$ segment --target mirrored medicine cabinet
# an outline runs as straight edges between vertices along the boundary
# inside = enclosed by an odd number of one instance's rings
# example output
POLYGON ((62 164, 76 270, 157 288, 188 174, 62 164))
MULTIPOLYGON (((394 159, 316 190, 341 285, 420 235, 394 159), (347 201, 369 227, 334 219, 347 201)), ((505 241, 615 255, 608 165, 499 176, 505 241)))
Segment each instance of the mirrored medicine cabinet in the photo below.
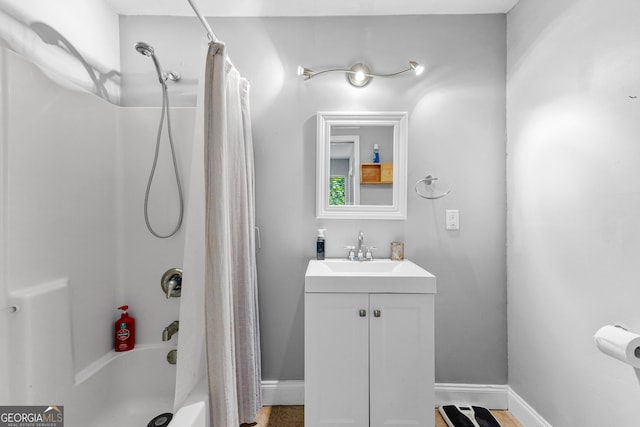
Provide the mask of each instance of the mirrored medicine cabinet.
POLYGON ((327 219, 390 219, 399 220, 406 219, 407 177, 407 140, 408 114, 404 112, 318 112, 317 117, 316 179, 316 217, 327 219))

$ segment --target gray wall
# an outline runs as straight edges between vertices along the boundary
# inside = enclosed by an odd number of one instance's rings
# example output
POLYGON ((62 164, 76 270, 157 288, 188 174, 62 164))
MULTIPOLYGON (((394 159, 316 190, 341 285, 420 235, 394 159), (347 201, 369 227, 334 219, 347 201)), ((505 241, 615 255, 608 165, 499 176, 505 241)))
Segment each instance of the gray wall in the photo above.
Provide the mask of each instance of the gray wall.
POLYGON ((640 333, 639 288, 640 262, 640 202, 639 195, 640 167, 640 101, 629 96, 640 96, 640 3, 636 0, 620 0, 611 3, 594 0, 523 0, 508 14, 508 180, 509 384, 554 427, 640 426, 640 385, 634 369, 597 351, 591 337, 603 325, 620 323, 640 333))
MULTIPOLYGON (((258 256, 260 313, 264 379, 303 379, 303 281, 307 261, 315 256, 315 229, 327 228, 327 256, 345 257, 344 246, 355 243, 358 231, 364 230, 366 243, 380 247, 379 256, 388 257, 390 241, 405 241, 405 255, 438 276, 436 315, 436 381, 486 384, 507 382, 505 227, 505 124, 506 22, 505 15, 340 18, 280 18, 210 19, 216 34, 228 43, 231 60, 252 83, 252 111, 256 162, 257 222, 262 234, 262 248, 258 256), (315 215, 315 153, 316 111, 409 111, 408 217, 406 221, 316 220, 315 215), (305 82, 295 74, 298 64, 314 69, 348 66, 361 60, 380 72, 394 72, 411 60, 427 64, 424 76, 374 80, 364 89, 351 88, 340 74, 327 75, 305 82), (441 188, 450 187, 453 193, 442 200, 428 201, 415 196, 412 184, 429 173, 439 177, 441 188), (460 209, 461 230, 445 231, 445 209, 460 209)), ((184 81, 170 87, 173 105, 194 105, 195 84, 199 71, 202 29, 194 18, 122 17, 121 26, 123 87, 122 100, 125 105, 156 105, 161 101, 150 61, 134 52, 132 46, 139 39, 153 44, 164 67, 182 72, 184 81)))

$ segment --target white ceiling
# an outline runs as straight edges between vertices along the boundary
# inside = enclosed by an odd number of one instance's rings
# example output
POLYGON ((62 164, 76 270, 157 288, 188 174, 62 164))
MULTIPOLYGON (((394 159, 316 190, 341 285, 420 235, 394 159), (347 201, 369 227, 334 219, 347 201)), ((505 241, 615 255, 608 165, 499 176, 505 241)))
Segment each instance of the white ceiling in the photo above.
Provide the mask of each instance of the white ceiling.
MULTIPOLYGON (((397 15, 448 14, 473 14, 506 13, 520 0, 321 0, 193 0, 204 16, 324 16, 397 15)), ((192 16, 193 12, 186 0, 104 0, 117 14, 128 15, 149 15, 192 16)))

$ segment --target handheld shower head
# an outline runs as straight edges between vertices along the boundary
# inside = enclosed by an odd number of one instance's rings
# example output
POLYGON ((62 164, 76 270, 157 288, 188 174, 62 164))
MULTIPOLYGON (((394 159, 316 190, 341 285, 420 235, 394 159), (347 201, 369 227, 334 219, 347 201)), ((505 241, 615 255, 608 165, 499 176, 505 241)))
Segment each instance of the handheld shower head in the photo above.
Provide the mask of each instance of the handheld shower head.
POLYGON ((144 42, 137 42, 134 46, 137 52, 152 59, 156 70, 159 82, 164 87, 166 87, 165 83, 165 79, 161 70, 161 67, 158 60, 155 55, 153 47, 148 44, 144 42))
POLYGON ((137 42, 134 46, 135 48, 140 54, 151 57, 154 56, 154 51, 153 47, 148 44, 144 42, 137 42))
POLYGON ((171 72, 163 73, 161 67, 157 58, 154 52, 153 47, 148 44, 144 42, 137 42, 134 46, 136 51, 143 55, 151 58, 154 64, 160 84, 164 86, 167 79, 176 82, 182 78, 178 72, 171 72))

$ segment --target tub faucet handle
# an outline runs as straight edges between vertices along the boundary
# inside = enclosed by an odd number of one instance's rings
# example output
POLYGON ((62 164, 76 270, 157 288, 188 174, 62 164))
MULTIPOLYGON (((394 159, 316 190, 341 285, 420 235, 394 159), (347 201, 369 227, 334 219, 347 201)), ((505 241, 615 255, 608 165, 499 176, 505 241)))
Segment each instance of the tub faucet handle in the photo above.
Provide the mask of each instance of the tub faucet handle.
POLYGON ((181 297, 182 279, 182 269, 178 268, 173 268, 166 271, 163 275, 160 282, 162 290, 166 297, 168 299, 172 297, 181 297))
POLYGON ((173 278, 167 282, 166 296, 166 300, 170 298, 172 293, 179 283, 174 279, 173 278))

